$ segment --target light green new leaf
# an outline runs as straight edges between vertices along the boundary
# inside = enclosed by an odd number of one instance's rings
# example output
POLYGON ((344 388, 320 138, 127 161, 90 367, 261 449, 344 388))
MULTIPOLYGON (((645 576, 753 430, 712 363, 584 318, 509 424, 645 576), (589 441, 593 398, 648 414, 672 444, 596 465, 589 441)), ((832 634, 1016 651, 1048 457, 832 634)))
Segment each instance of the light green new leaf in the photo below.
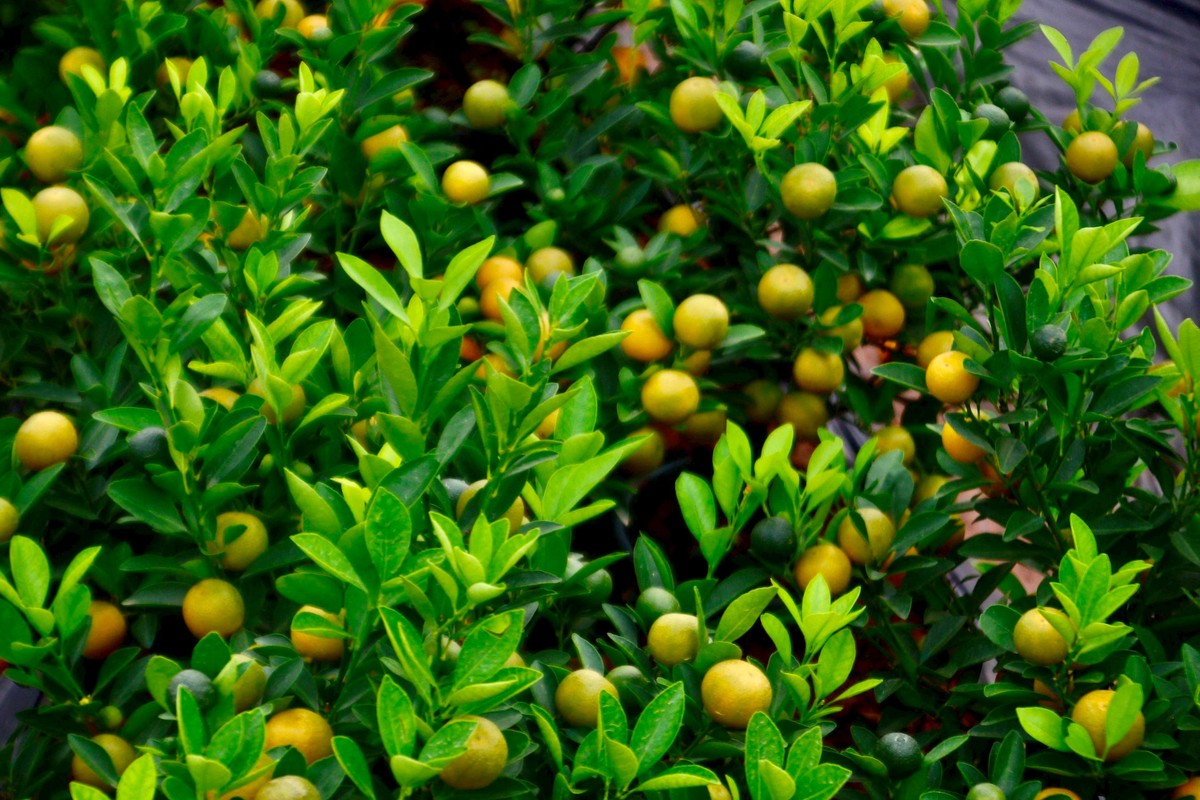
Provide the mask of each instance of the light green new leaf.
POLYGON ((50 564, 45 552, 33 539, 19 535, 12 538, 10 544, 10 563, 17 590, 26 608, 42 608, 48 593, 50 578, 50 564))
POLYGON ((697 765, 684 764, 675 766, 644 782, 635 787, 635 792, 640 793, 712 785, 717 785, 721 782, 713 771, 697 765))
POLYGON ((153 756, 148 753, 137 758, 123 773, 118 784, 116 800, 151 800, 155 795, 158 776, 153 756))
POLYGON ((406 322, 408 318, 404 304, 396 291, 376 268, 359 258, 345 253, 338 253, 337 256, 340 264, 351 279, 366 291, 368 295, 394 316, 406 322))
POLYGON ((445 272, 445 280, 439 296, 439 309, 445 310, 455 303, 465 288, 474 278, 475 274, 493 248, 495 241, 494 235, 489 237, 461 251, 452 259, 445 272))
POLYGON ((1017 716, 1024 730, 1036 740, 1053 749, 1061 751, 1067 750, 1063 728, 1063 720, 1060 716, 1050 709, 1038 707, 1017 708, 1017 716))
POLYGON ((401 265, 411 278, 423 278, 423 263, 419 242, 413 229, 401 220, 385 210, 382 213, 380 228, 384 239, 398 259, 401 265))

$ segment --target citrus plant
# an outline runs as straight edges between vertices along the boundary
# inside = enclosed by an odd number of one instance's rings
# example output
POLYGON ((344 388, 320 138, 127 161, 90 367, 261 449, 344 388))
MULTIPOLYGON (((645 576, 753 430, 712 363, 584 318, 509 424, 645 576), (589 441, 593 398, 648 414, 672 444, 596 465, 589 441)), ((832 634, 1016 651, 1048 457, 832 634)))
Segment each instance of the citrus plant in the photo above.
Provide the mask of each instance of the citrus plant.
POLYGON ((716 0, 386 0, 62 1, 17 12, 18 48, 0 59, 0 611, 0 668, 30 698, 3 750, 0 784, 8 797, 247 800, 413 797, 953 800, 1199 797, 1200 329, 1190 318, 1171 331, 1158 307, 1190 298, 1167 253, 1141 243, 1163 218, 1200 209, 1200 162, 1180 162, 1135 112, 1154 83, 1111 28, 1081 50, 1051 27, 1017 21, 1020 0, 716 0), (1005 50, 1030 35, 1047 38, 1077 110, 1052 121, 1013 82, 1005 50), (1046 137, 1062 156, 1054 170, 1024 164, 1023 144, 1046 137))

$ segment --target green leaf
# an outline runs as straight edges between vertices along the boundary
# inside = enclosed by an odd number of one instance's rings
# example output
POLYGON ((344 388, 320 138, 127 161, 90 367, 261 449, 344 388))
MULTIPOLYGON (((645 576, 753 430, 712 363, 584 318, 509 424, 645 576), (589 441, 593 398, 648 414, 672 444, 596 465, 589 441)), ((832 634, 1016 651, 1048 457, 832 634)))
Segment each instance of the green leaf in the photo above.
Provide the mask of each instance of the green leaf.
POLYGON ((183 536, 188 534, 188 530, 183 523, 173 501, 167 494, 139 477, 115 481, 108 486, 107 493, 112 500, 136 519, 159 533, 183 536))
POLYGON ((1180 211, 1193 211, 1200 210, 1200 159, 1194 159, 1172 164, 1170 170, 1177 180, 1176 190, 1170 195, 1157 202, 1167 207, 1180 211))
POLYGON ((188 769, 188 773, 199 792, 206 794, 218 787, 227 785, 233 777, 230 770, 219 762, 198 754, 188 754, 184 759, 188 769))
POLYGON ((851 776, 851 770, 841 765, 823 764, 795 776, 796 791, 793 797, 797 800, 830 800, 835 797, 851 776))
POLYGON ((37 238, 38 230, 36 210, 31 200, 23 193, 15 189, 5 188, 0 190, 0 197, 5 208, 17 223, 18 227, 24 235, 37 238))
POLYGON ((789 800, 795 796, 797 791, 796 780, 775 762, 764 759, 759 762, 758 773, 760 785, 765 786, 767 790, 766 796, 774 800, 789 800))
POLYGON ((129 334, 137 341, 147 346, 157 340, 162 330, 163 321, 162 314, 149 299, 140 295, 134 295, 121 309, 120 318, 129 334))
POLYGON ((1063 751, 1067 749, 1063 726, 1063 719, 1056 713, 1050 709, 1038 707, 1017 708, 1017 715, 1022 727, 1032 738, 1053 749, 1063 751))
POLYGON ((1080 269, 1074 280, 1074 284, 1081 286, 1095 282, 1108 279, 1121 274, 1123 272, 1122 268, 1113 265, 1103 264, 1094 264, 1080 269))
POLYGON ((435 681, 423 645, 423 641, 412 624, 402 615, 391 608, 381 607, 379 612, 396 655, 403 667, 407 678, 414 686, 421 697, 427 702, 431 702, 430 688, 435 681))
POLYGON ((1129 731, 1141 710, 1144 700, 1142 687, 1136 681, 1129 681, 1119 685, 1109 705, 1105 723, 1105 740, 1111 748, 1111 743, 1119 743, 1129 731))
POLYGON ((384 210, 381 219, 381 231, 384 239, 398 259, 401 265, 411 278, 423 278, 423 264, 419 241, 414 231, 403 221, 384 210))
POLYGON ((438 773, 438 769, 434 767, 404 755, 395 755, 390 759, 389 764, 398 783, 404 787, 413 787, 418 786, 434 778, 438 773))
POLYGON ((475 730, 478 723, 472 720, 455 720, 448 723, 438 730, 425 744, 420 755, 420 761, 439 769, 465 753, 467 742, 475 730))
POLYGON ((70 783, 70 789, 72 800, 110 800, 109 796, 100 790, 85 784, 74 781, 70 783))
POLYGON ((638 281, 638 289, 646 307, 651 313, 663 334, 669 338, 673 337, 673 319, 675 307, 668 292, 659 284, 649 280, 643 279, 638 281))
POLYGON ((847 629, 842 629, 829 638, 821 649, 818 659, 817 672, 820 678, 821 693, 825 696, 832 694, 845 682, 853 670, 856 653, 856 648, 853 633, 847 629))
POLYGON ((66 467, 66 463, 60 463, 51 467, 44 469, 29 477, 16 496, 12 501, 22 515, 35 506, 37 502, 51 487, 66 467))
POLYGON ((300 609, 293 618, 291 625, 292 630, 310 634, 318 638, 331 639, 349 639, 353 636, 340 625, 320 615, 300 609))
POLYGON ((260 414, 246 419, 225 430, 218 439, 207 447, 205 453, 205 474, 210 482, 221 482, 240 478, 259 454, 258 445, 267 427, 267 419, 260 414))
POLYGON ((89 259, 93 273, 93 281, 98 295, 105 306, 114 316, 119 318, 123 307, 133 297, 125 280, 114 268, 102 261, 94 257, 89 259))
POLYGON ((874 367, 872 373, 877 376, 924 394, 928 391, 925 379, 925 371, 915 364, 896 361, 874 367))
POLYGON ((1131 326, 1141 318, 1150 307, 1150 297, 1143 288, 1134 292, 1124 298, 1119 305, 1114 318, 1114 330, 1124 330, 1131 326))
POLYGON ((661 587, 673 592, 675 587, 675 582, 671 565, 662 549, 649 537, 638 537, 634 545, 633 555, 635 572, 638 585, 643 591, 651 587, 661 587))
MULTIPOLYGON (((999 745, 994 747, 990 771, 991 781, 998 785, 1007 793, 1011 793, 1020 781, 1025 770, 1025 745, 1018 731, 1010 730, 999 745)), ((960 737, 956 736, 947 741, 962 739, 963 744, 970 737, 964 736, 960 737)), ((930 760, 928 754, 925 759, 930 760)))
POLYGON ((879 239, 890 240, 900 240, 914 238, 923 234, 932 228, 932 222, 927 219, 921 219, 905 216, 893 217, 878 233, 879 239))
POLYGON ((1027 336, 1026 304, 1024 291, 1014 278, 1006 272, 998 273, 993 281, 998 299, 998 308, 1000 313, 1005 339, 1011 349, 1023 351, 1026 345, 1027 336))
POLYGON ((1004 273, 1004 259, 1003 252, 996 245, 980 240, 971 240, 964 245, 959 258, 963 270, 982 287, 987 287, 995 284, 1004 273))
POLYGON ((102 549, 100 546, 94 546, 85 549, 76 554, 62 573, 57 594, 61 595, 71 590, 83 579, 102 549))
POLYGON ((1101 761, 1101 755, 1096 752, 1095 743, 1087 730, 1077 723, 1068 720, 1064 740, 1066 747, 1065 749, 1091 761, 1101 761))
POLYGON ((410 549, 412 533, 412 523, 409 510, 397 496, 385 488, 381 488, 376 494, 367 515, 365 529, 365 540, 373 562, 382 580, 386 581, 399 574, 410 549))
MULTIPOLYGON (((598 698, 598 713, 597 732, 602 741, 627 742, 629 735, 628 720, 621 702, 617 697, 601 692, 598 698)), ((632 751, 628 755, 633 756, 632 751)))
POLYGON ((223 313, 227 304, 227 296, 212 294, 199 299, 188 307, 173 330, 170 351, 174 353, 182 352, 199 340, 216 319, 223 313))
POLYGON ((446 268, 445 280, 439 296, 439 309, 445 310, 456 301, 466 287, 474 278, 475 274, 494 246, 495 236, 490 237, 474 244, 458 253, 446 268))
MULTIPOLYGON (((41 654, 31 648, 32 641, 27 620, 15 604, 0 601, 0 657, 14 663, 37 663, 41 654), (23 658, 21 654, 28 654, 28 658, 23 658)), ((5 596, 12 595, 15 599, 15 590, 4 581, 3 582, 5 596)))
POLYGON ((511 103, 518 108, 527 105, 535 95, 542 77, 541 69, 534 63, 528 63, 514 73, 508 87, 511 103))
POLYGON ((261 714, 248 713, 236 716, 218 729, 209 742, 204 754, 209 758, 219 762, 229 769, 232 777, 235 781, 252 772, 265 746, 265 723, 261 714))
MULTIPOLYGON (((320 310, 320 303, 315 301, 298 299, 289 304, 267 327, 267 331, 271 339, 276 342, 281 342, 296 332, 320 310)), ((271 259, 261 259, 261 263, 275 262, 273 255, 271 259)))
POLYGON ((774 585, 755 589, 740 595, 726 608, 717 626, 714 638, 719 641, 734 642, 749 630, 754 625, 770 603, 779 595, 774 585))
POLYGON ((281 378, 289 384, 299 383, 309 376, 312 371, 320 362, 329 346, 336 323, 332 320, 325 320, 311 325, 298 336, 288 356, 281 365, 281 378))
POLYGON ((968 741, 970 737, 966 735, 956 735, 943 740, 935 746, 924 756, 927 763, 931 763, 939 760, 951 754, 960 748, 968 741))
POLYGON ((785 664, 790 664, 793 656, 792 644, 790 633, 779 618, 769 613, 765 613, 760 618, 760 622, 770 638, 780 656, 785 664))
POLYGON ((340 535, 343 529, 336 513, 326 500, 310 485, 289 469, 284 471, 289 489, 293 499, 303 515, 303 523, 305 527, 319 532, 327 537, 334 537, 340 535))
POLYGON ((1089 562, 1097 558, 1098 552, 1096 539, 1091 529, 1084 520, 1072 512, 1070 519, 1074 549, 1082 560, 1089 562))
POLYGON ((774 109, 767 117, 761 128, 762 135, 769 138, 777 138, 794 124, 797 119, 811 108, 813 102, 805 100, 789 103, 774 109))
POLYGON ((593 336, 571 344, 565 352, 554 363, 552 373, 561 372, 591 360, 597 356, 615 347, 628 335, 628 331, 614 331, 593 336))
MULTIPOLYGON (((175 707, 172 709, 175 713, 178 724, 179 738, 184 753, 190 755, 200 755, 204 749, 207 740, 205 722, 196 699, 190 691, 178 691, 175 696, 175 707)), ((222 785, 223 781, 215 785, 222 785)))
POLYGON ((632 734, 630 745, 638 760, 640 774, 654 768, 667 753, 678 735, 682 723, 686 699, 683 682, 675 682, 664 689, 647 705, 639 717, 632 734))
POLYGON ((719 785, 720 781, 714 772, 698 765, 684 764, 674 766, 636 786, 634 792, 641 793, 655 791, 663 791, 711 785, 719 785))
POLYGON ((516 650, 523 633, 524 609, 514 609, 484 619, 474 625, 464 640, 454 671, 454 689, 460 689, 470 684, 490 680, 516 650))
POLYGON ((347 556, 333 543, 321 535, 312 533, 294 534, 291 539, 310 559, 329 574, 365 592, 367 588, 347 556))
POLYGON ((530 710, 541 735, 543 741, 556 766, 561 771, 563 767, 563 750, 561 740, 552 715, 539 705, 531 705, 530 710))
MULTIPOLYGON (((609 769, 614 779, 615 785, 622 790, 629 786, 637 775, 640 767, 638 760, 630 748, 624 744, 612 738, 604 738, 603 743, 604 754, 607 760, 609 769)), ((605 693, 600 694, 602 706, 607 705, 610 701, 620 708, 620 703, 605 693)))
POLYGON ((1013 636, 1014 628, 1021 615, 1018 611, 1006 605, 997 603, 991 606, 980 616, 979 625, 985 636, 992 642, 1010 652, 1016 652, 1013 636))
POLYGON ((145 670, 145 678, 147 689, 156 702, 165 709, 169 708, 167 692, 171 679, 181 671, 182 667, 174 661, 163 656, 155 655, 148 661, 145 670))
POLYGON ((103 780, 111 786, 117 785, 118 777, 112 759, 104 748, 90 739, 76 734, 69 734, 68 743, 75 754, 103 780))
POLYGON ((413 142, 401 142, 400 147, 401 152, 421 184, 418 186, 426 192, 436 191, 439 185, 438 180, 429 157, 421 146, 413 142))
POLYGON ((44 551, 35 541, 25 536, 18 535, 11 539, 10 562, 15 584, 22 601, 27 608, 42 608, 49 590, 50 574, 50 563, 44 551))
POLYGON ((1072 50, 1068 41, 1059 31, 1052 27, 1042 24, 1040 28, 1043 34, 1053 47, 1068 69, 1074 69, 1074 60, 1072 50))
POLYGON ((378 79, 371 82, 370 86, 359 98, 356 104, 358 110, 384 99, 424 82, 433 77, 433 73, 423 70, 410 67, 404 67, 389 72, 378 79))
POLYGON ((127 105, 126 125, 129 143, 136 160, 145 171, 148 167, 151 157, 157 154, 158 145, 149 124, 135 103, 127 105))
POLYGON ((545 491, 543 492, 544 504, 542 511, 542 518, 556 522, 562 522, 577 505, 616 468, 627 451, 625 447, 619 446, 579 463, 563 467, 555 472, 547 482, 545 491))
MULTIPOLYGON (((121 222, 125 228, 138 244, 143 244, 142 231, 145 227, 145 221, 141 217, 137 221, 130 212, 136 206, 132 203, 123 203, 117 200, 107 188, 102 184, 85 175, 84 181, 95 196, 108 211, 121 222)), ((97 259, 90 259, 94 263, 97 259)))
POLYGON ((149 427, 162 425, 162 419, 158 413, 152 409, 137 407, 114 407, 95 412, 92 416, 96 420, 128 432, 137 432, 149 427))
POLYGON ((445 703, 449 706, 458 707, 463 714, 474 714, 487 712, 531 687, 540 680, 541 674, 535 671, 521 669, 522 675, 493 681, 470 684, 452 692, 446 698, 445 703))
POLYGON ((398 407, 396 411, 413 417, 418 399, 419 391, 417 381, 408 357, 393 341, 386 336, 381 328, 377 328, 374 337, 376 361, 385 397, 390 397, 398 407))
POLYGON ((760 711, 754 714, 747 728, 745 744, 745 767, 746 779, 752 798, 765 798, 770 796, 770 778, 763 774, 762 764, 783 764, 785 759, 785 742, 774 721, 766 714, 760 711))
POLYGON ((335 736, 332 740, 333 751, 339 764, 358 789, 371 800, 375 798, 371 776, 370 766, 358 745, 351 738, 344 736, 335 736))
POLYGON ((716 528, 716 504, 711 488, 707 482, 697 475, 685 472, 680 475, 676 482, 676 492, 685 522, 696 539, 700 540, 706 533, 716 528))
POLYGON ((386 752, 391 756, 400 755, 411 756, 416 738, 416 724, 412 703, 408 696, 390 675, 385 675, 381 683, 377 700, 377 717, 380 733, 386 752))
POLYGON ((804 731, 793 743, 788 753, 787 762, 787 771, 794 776, 816 768, 820 761, 822 746, 821 730, 817 727, 811 727, 804 731))
POLYGON ((1087 409, 1089 413, 1110 417, 1117 416, 1153 393, 1160 383, 1160 379, 1153 375, 1141 375, 1109 384, 1087 409))
POLYGON ((337 257, 344 270, 352 280, 365 290, 367 294, 391 314, 401 320, 407 322, 408 318, 404 304, 395 290, 378 270, 370 264, 352 255, 338 252, 337 257))
POLYGON ((958 46, 962 41, 962 36, 953 28, 944 22, 935 21, 930 23, 925 33, 914 40, 913 44, 922 47, 951 48, 958 46))

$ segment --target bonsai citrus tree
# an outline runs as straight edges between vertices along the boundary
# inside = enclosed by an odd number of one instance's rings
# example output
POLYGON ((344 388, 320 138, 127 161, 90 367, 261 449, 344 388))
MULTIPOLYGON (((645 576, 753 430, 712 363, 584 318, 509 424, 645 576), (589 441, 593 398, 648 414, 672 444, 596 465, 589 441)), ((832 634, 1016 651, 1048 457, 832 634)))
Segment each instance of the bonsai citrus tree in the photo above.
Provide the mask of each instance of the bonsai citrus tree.
POLYGON ((1015 21, 1019 0, 963 0, 952 13, 924 1, 385 0, 67 3, 35 4, 16 17, 22 45, 0 65, 0 392, 0 667, 35 698, 4 746, 0 784, 11 797, 245 800, 454 797, 1022 800, 1200 796, 1196 582, 1200 563, 1200 331, 1192 319, 1170 330, 1157 307, 1188 296, 1166 253, 1139 244, 1163 218, 1200 208, 1200 162, 1180 162, 1136 113, 1152 84, 1113 28, 1080 50, 1051 27, 1015 21), (1077 110, 1049 121, 1012 80, 1004 51, 1030 35, 1048 38, 1077 110), (1022 144, 1044 136, 1062 154, 1054 171, 1024 164, 1022 144))

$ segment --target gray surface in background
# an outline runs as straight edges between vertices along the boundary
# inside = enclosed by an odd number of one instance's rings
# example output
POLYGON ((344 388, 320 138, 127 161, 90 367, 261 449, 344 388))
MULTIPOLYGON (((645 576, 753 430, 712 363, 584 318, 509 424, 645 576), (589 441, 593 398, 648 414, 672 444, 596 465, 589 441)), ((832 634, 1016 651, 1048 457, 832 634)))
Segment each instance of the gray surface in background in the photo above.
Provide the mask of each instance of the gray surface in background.
POLYGON ((18 721, 17 714, 35 705, 39 696, 37 692, 17 685, 6 678, 0 677, 0 745, 3 745, 16 730, 18 721))
MULTIPOLYGON (((1148 90, 1142 102, 1127 115, 1149 126, 1158 140, 1177 143, 1178 151, 1153 163, 1200 158, 1200 13, 1200 0, 1025 0, 1018 18, 1036 20, 1055 28, 1065 35, 1077 55, 1098 33, 1112 27, 1124 27, 1125 36, 1101 69, 1110 77, 1124 54, 1132 50, 1139 55, 1141 77, 1160 76, 1160 82, 1148 90)), ((1058 56, 1040 31, 1009 50, 1009 60, 1017 67, 1014 81, 1053 122, 1060 122, 1074 106, 1073 93, 1047 65, 1058 56)), ((1161 231, 1142 241, 1146 245, 1163 249, 1175 255, 1169 271, 1196 281, 1200 278, 1200 212, 1164 220, 1161 231)), ((1022 137, 1026 159, 1035 169, 1055 169, 1060 155, 1047 137, 1035 134, 1022 137)), ((1200 317, 1200 288, 1178 297, 1161 310, 1174 329, 1185 317, 1200 317)), ((1111 101, 1099 86, 1091 102, 1111 110, 1111 101)))

